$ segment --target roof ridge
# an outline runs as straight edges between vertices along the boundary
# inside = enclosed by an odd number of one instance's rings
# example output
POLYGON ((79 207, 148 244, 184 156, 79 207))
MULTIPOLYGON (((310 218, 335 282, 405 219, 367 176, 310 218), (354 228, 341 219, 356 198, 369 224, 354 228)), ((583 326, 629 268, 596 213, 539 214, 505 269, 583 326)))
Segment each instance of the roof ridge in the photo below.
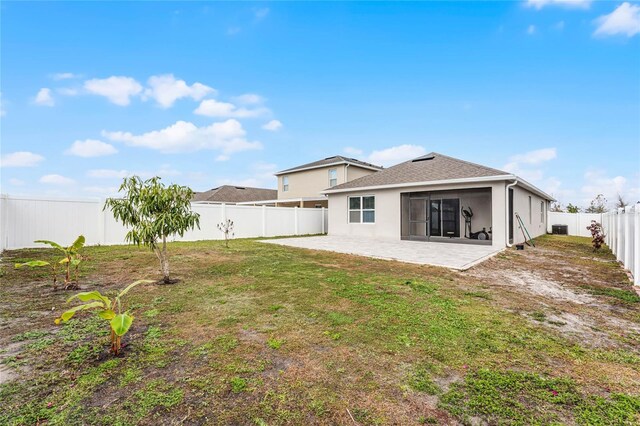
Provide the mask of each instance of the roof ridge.
POLYGON ((485 166, 481 164, 453 157, 443 154, 435 152, 431 152, 431 153, 424 155, 434 155, 444 157, 453 160, 466 163, 467 164, 474 166, 483 168, 488 170, 497 171, 501 173, 507 174, 511 174, 507 172, 502 170, 491 167, 485 166))

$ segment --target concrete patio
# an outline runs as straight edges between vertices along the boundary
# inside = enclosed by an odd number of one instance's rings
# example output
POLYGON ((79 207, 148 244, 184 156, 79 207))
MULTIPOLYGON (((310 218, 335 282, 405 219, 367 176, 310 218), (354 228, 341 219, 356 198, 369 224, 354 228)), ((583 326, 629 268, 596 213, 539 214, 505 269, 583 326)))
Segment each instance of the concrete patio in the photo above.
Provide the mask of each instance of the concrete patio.
POLYGON ((465 270, 497 254, 501 251, 491 246, 450 243, 376 239, 363 237, 325 235, 327 236, 320 236, 263 240, 264 243, 316 250, 323 250, 375 258, 394 260, 410 263, 438 266, 459 270, 465 270))

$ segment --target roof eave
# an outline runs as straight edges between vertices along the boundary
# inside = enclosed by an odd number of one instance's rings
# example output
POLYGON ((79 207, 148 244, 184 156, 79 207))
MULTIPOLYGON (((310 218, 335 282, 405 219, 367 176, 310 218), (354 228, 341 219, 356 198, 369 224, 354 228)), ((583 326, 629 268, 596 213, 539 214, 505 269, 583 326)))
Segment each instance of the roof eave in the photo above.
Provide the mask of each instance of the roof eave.
POLYGON ((376 190, 383 189, 408 188, 416 187, 466 183, 517 180, 519 185, 523 186, 530 191, 550 201, 556 201, 553 197, 533 185, 513 174, 500 175, 442 180, 432 181, 413 182, 396 184, 381 185, 377 185, 337 189, 328 189, 320 192, 323 194, 333 194, 350 192, 376 190))
POLYGON ((384 169, 381 167, 370 166, 359 164, 354 162, 346 161, 340 161, 338 162, 307 167, 289 169, 281 171, 274 173, 274 176, 278 176, 291 173, 309 170, 328 167, 345 164, 349 164, 350 166, 354 166, 370 170, 379 171, 384 169))

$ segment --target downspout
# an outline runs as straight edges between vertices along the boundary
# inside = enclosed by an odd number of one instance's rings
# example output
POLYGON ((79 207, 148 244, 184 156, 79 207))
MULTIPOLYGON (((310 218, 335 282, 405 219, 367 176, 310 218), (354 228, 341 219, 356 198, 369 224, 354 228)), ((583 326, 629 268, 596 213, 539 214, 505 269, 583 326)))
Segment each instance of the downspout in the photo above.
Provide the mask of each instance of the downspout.
POLYGON ((346 164, 345 165, 345 183, 349 181, 348 176, 348 167, 351 165, 348 163, 346 164))
POLYGON ((509 229, 508 229, 510 221, 509 212, 509 189, 514 186, 517 185, 518 181, 517 179, 510 184, 506 185, 505 194, 505 217, 506 221, 505 222, 507 227, 505 235, 505 239, 506 245, 509 249, 512 245, 509 240, 509 229))

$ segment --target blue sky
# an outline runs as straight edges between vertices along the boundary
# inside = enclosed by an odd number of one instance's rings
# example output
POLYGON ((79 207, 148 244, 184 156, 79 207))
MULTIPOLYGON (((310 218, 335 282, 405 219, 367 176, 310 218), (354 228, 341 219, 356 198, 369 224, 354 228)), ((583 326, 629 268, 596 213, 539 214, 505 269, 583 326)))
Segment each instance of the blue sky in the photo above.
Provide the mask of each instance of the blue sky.
POLYGON ((275 171, 340 153, 387 166, 432 151, 515 172, 563 201, 584 204, 600 192, 612 200, 619 191, 630 201, 640 201, 640 3, 537 0, 516 2, 286 3, 193 3, 1 2, 1 181, 3 193, 102 198, 113 193, 124 175, 159 176, 201 191, 223 184, 275 187, 275 171))

